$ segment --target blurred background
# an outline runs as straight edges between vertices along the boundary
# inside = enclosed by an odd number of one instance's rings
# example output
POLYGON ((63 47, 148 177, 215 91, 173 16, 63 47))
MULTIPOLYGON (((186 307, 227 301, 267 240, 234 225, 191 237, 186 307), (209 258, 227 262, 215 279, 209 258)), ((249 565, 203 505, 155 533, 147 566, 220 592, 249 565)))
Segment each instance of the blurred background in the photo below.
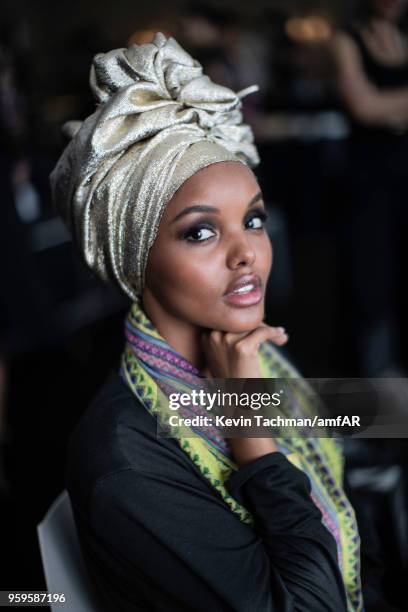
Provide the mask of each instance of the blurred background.
MULTIPOLYGON (((151 40, 156 30, 173 36, 200 62, 212 79, 237 90, 257 82, 261 91, 244 99, 244 115, 254 130, 262 162, 257 172, 269 211, 268 229, 274 246, 274 266, 267 298, 267 322, 285 326, 290 335, 288 353, 306 377, 406 377, 408 361, 407 287, 408 69, 407 0, 274 0, 184 2, 81 0, 39 1, 3 0, 0 21, 0 528, 2 563, 2 589, 45 589, 35 529, 53 499, 64 487, 64 454, 68 437, 93 395, 117 363, 122 346, 122 321, 128 306, 127 300, 95 279, 78 258, 67 231, 51 206, 48 177, 66 143, 60 129, 66 120, 84 118, 95 109, 87 81, 94 53, 151 40)), ((408 610, 406 579, 408 575, 407 440, 368 440, 346 444, 349 494, 357 510, 363 538, 364 578, 366 586, 367 610, 386 610, 379 597, 402 610, 408 610), (377 470, 375 478, 364 477, 372 467, 377 470)), ((408 390, 401 398, 402 409, 408 410, 408 390)))

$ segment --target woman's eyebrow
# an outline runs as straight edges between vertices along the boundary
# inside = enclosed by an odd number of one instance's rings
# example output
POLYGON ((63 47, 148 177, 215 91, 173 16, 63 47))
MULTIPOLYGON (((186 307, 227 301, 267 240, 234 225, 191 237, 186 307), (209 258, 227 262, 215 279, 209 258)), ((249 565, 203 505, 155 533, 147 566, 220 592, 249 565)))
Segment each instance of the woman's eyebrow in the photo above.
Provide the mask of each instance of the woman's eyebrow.
POLYGON ((193 205, 188 207, 184 209, 179 213, 176 216, 171 223, 174 223, 182 217, 191 213, 204 212, 208 212, 217 214, 221 213, 219 209, 213 206, 201 204, 196 204, 198 205, 193 205))
POLYGON ((258 192, 250 201, 248 205, 248 209, 249 208, 259 201, 263 200, 263 194, 260 192, 258 192))
MULTIPOLYGON (((220 210, 216 207, 204 204, 197 204, 185 208, 179 213, 176 216, 171 223, 174 223, 186 215, 193 213, 207 213, 220 214, 220 210)), ((249 202, 248 207, 249 208, 259 201, 263 199, 262 193, 258 192, 249 202)))

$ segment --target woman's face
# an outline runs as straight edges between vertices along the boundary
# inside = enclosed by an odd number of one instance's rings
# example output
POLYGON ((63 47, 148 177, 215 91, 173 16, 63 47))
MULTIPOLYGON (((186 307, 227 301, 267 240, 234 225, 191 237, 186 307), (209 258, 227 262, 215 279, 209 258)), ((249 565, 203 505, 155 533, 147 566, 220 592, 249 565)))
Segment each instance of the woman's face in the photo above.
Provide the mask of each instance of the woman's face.
POLYGON ((407 6, 407 0, 371 0, 374 11, 378 16, 384 19, 391 21, 395 21, 399 19, 403 14, 407 6))
POLYGON ((146 284, 143 300, 154 306, 156 313, 161 311, 174 318, 197 327, 238 333, 253 330, 263 321, 265 289, 272 262, 272 247, 264 226, 266 214, 261 192, 255 176, 248 167, 239 162, 221 162, 209 166, 196 173, 183 184, 169 202, 163 214, 156 239, 149 255, 146 274, 146 284))

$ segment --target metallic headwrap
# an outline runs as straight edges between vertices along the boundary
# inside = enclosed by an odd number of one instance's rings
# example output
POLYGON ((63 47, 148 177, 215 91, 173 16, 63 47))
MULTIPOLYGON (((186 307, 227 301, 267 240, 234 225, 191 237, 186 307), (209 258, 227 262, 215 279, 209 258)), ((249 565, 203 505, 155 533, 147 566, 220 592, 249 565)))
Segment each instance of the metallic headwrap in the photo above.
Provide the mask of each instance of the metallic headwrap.
POLYGON ((203 72, 201 65, 180 47, 176 40, 157 33, 152 42, 95 55, 90 75, 90 84, 98 104, 96 111, 82 122, 69 122, 64 129, 72 137, 51 175, 51 187, 55 206, 70 228, 87 265, 103 279, 115 281, 126 294, 136 302, 142 293, 148 254, 156 236, 161 216, 166 205, 178 188, 197 171, 213 163, 232 160, 255 166, 259 161, 251 129, 242 122, 241 97, 258 88, 252 87, 238 93, 212 82, 203 72))

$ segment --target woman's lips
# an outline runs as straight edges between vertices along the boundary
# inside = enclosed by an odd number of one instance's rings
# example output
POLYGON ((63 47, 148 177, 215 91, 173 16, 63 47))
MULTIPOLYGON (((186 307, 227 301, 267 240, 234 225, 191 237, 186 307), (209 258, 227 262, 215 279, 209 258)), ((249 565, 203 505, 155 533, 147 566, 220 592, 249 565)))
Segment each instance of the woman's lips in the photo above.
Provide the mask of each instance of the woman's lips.
POLYGON ((255 305, 262 301, 263 295, 262 283, 260 277, 256 275, 244 275, 238 279, 228 287, 227 291, 223 297, 224 301, 233 306, 240 307, 247 307, 255 305))

